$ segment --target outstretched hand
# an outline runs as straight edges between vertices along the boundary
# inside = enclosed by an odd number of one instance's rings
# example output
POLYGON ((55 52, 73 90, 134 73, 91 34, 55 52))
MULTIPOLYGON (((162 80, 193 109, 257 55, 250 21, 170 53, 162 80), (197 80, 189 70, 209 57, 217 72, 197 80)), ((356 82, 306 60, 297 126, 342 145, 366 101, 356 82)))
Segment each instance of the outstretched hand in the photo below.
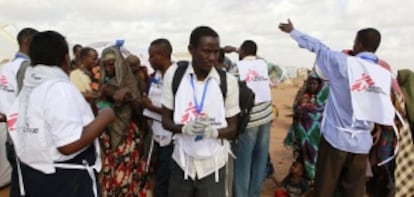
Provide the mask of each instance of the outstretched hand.
POLYGON ((279 29, 284 32, 289 33, 294 29, 294 27, 291 21, 289 20, 291 19, 288 19, 288 23, 280 23, 279 25, 279 29))

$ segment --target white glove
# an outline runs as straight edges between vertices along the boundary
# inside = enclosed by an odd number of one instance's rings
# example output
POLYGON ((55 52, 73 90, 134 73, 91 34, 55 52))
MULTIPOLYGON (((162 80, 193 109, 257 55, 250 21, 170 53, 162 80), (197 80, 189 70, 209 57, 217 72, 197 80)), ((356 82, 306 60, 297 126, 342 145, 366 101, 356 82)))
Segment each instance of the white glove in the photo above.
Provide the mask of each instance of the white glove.
POLYGON ((183 134, 190 135, 202 135, 204 134, 204 130, 207 125, 206 121, 201 121, 200 119, 196 119, 189 122, 183 126, 181 131, 183 134))
POLYGON ((218 138, 219 133, 217 128, 216 128, 213 126, 209 125, 205 127, 204 130, 204 136, 207 138, 218 138))

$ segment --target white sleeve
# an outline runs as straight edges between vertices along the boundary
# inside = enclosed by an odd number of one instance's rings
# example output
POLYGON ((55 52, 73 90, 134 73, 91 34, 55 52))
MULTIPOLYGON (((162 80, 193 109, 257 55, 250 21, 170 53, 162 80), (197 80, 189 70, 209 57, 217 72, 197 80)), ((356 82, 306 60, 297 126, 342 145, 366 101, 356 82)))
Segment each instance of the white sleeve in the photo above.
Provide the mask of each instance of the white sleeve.
POLYGON ((48 129, 51 134, 53 142, 57 147, 60 147, 71 143, 81 138, 83 127, 90 123, 94 119, 93 114, 89 106, 83 97, 79 92, 72 84, 64 82, 59 82, 53 85, 46 93, 45 106, 45 121, 48 126, 48 129))

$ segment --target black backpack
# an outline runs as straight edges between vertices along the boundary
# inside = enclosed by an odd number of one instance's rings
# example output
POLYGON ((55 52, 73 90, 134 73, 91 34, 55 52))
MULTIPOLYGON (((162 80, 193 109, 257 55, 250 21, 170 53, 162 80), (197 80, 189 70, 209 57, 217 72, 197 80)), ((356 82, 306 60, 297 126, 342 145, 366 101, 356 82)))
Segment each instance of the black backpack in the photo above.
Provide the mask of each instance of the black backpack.
MULTIPOLYGON (((254 106, 255 96, 254 92, 250 89, 244 81, 238 81, 239 91, 239 103, 240 113, 238 114, 237 131, 235 138, 244 132, 247 125, 250 119, 250 113, 253 106, 254 106)), ((172 84, 172 89, 174 98, 184 74, 189 64, 189 61, 178 61, 177 64, 178 65, 173 77, 172 84)), ((224 99, 226 98, 227 90, 227 84, 226 71, 220 69, 216 69, 220 77, 220 88, 224 99)))

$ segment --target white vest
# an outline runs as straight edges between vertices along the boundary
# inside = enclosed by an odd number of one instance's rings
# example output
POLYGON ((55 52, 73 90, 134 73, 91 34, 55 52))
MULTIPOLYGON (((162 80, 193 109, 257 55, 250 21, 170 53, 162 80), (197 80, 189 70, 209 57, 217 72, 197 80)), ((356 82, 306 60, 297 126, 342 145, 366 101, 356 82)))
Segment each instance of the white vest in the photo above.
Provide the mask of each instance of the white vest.
POLYGON ((0 76, 0 112, 4 113, 8 113, 8 111, 10 107, 14 101, 17 95, 18 90, 17 79, 17 73, 22 63, 26 59, 22 58, 17 58, 3 66, 0 76))
MULTIPOLYGON (((166 130, 162 127, 161 121, 161 114, 152 111, 147 109, 143 110, 143 115, 150 118, 154 120, 153 125, 152 123, 152 128, 154 135, 154 140, 158 142, 161 146, 165 146, 169 144, 170 144, 171 140, 172 133, 171 132, 166 130)), ((162 75, 160 71, 157 71, 154 77, 154 79, 151 83, 148 95, 153 105, 157 107, 161 107, 161 101, 163 92, 163 84, 162 75)))
POLYGON ((255 94, 255 104, 263 102, 271 101, 271 97, 270 82, 268 75, 268 69, 267 64, 264 60, 260 59, 255 59, 253 60, 243 60, 238 62, 237 65, 239 70, 239 74, 240 80, 245 81, 248 87, 252 89, 255 94))
MULTIPOLYGON (((181 134, 174 135, 175 143, 173 158, 184 171, 187 175, 188 165, 188 157, 201 161, 213 158, 216 162, 215 167, 212 168, 205 165, 198 177, 202 178, 214 172, 217 174, 217 170, 221 167, 225 165, 226 158, 229 150, 229 144, 227 140, 223 139, 214 139, 204 138, 197 141, 195 136, 189 136, 181 134), (224 157, 219 157, 224 155, 224 157)), ((225 117, 224 99, 220 89, 219 84, 215 79, 211 78, 204 81, 203 83, 195 82, 196 95, 198 102, 201 102, 202 93, 205 85, 208 81, 208 85, 206 91, 205 102, 201 112, 202 116, 207 116, 217 129, 227 127, 227 123, 225 117)), ((176 93, 175 99, 174 122, 177 124, 184 124, 195 119, 196 115, 193 93, 193 89, 191 86, 191 76, 186 72, 176 93)))
MULTIPOLYGON (((36 96, 33 92, 29 99, 29 106, 27 113, 28 124, 23 129, 21 133, 16 127, 17 118, 19 117, 18 110, 20 103, 18 98, 11 107, 8 116, 8 127, 10 135, 13 140, 17 156, 18 156, 21 161, 35 169, 47 174, 55 173, 56 169, 56 166, 54 158, 58 155, 68 160, 74 157, 83 150, 67 156, 62 154, 54 147, 51 135, 46 124, 43 107, 48 104, 44 102, 47 90, 59 81, 51 80, 42 84, 36 88, 36 96)), ((99 147, 97 141, 95 141, 95 148, 98 154, 94 168, 99 171, 101 167, 101 161, 99 157, 99 147)), ((88 114, 84 114, 82 118, 84 126, 85 125, 95 119, 92 112, 88 114)), ((84 107, 88 107, 86 103, 84 107)))
POLYGON ((389 71, 374 63, 359 58, 351 57, 347 57, 348 65, 349 84, 351 92, 351 100, 354 118, 358 120, 364 120, 386 125, 393 125, 394 121, 395 111, 392 103, 390 94, 391 88, 391 81, 392 77, 389 71))

